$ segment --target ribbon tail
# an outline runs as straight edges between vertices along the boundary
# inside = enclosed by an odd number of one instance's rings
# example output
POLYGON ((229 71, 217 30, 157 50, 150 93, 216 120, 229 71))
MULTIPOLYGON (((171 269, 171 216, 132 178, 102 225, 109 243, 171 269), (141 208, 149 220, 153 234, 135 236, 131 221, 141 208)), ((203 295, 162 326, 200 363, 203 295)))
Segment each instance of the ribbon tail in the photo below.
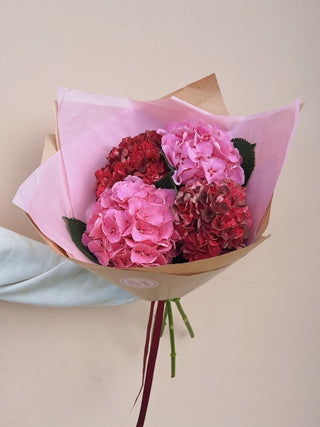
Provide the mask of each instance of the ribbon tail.
POLYGON ((146 367, 147 358, 149 349, 150 336, 151 332, 151 328, 153 319, 153 315, 155 302, 153 301, 152 300, 150 307, 150 309, 148 323, 147 327, 145 344, 144 351, 143 363, 142 374, 142 382, 137 396, 132 407, 131 412, 135 406, 140 395, 143 389, 145 377, 146 367))
POLYGON ((154 371, 157 355, 158 350, 162 324, 163 316, 165 301, 158 301, 154 324, 153 333, 151 340, 150 350, 149 354, 145 380, 142 398, 140 411, 139 416, 136 427, 143 427, 145 419, 148 406, 153 379, 154 371))

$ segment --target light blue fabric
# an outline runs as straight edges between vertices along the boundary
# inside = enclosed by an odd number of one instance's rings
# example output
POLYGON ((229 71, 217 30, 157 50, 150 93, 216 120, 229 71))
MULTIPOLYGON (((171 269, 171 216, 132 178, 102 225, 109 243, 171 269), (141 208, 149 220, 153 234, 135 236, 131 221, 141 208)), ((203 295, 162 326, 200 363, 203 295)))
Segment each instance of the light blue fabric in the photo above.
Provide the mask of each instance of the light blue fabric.
POLYGON ((64 258, 56 254, 46 245, 25 237, 0 226, 0 300, 34 305, 64 307, 71 306, 104 306, 119 305, 134 302, 137 298, 111 283, 95 275, 64 258))

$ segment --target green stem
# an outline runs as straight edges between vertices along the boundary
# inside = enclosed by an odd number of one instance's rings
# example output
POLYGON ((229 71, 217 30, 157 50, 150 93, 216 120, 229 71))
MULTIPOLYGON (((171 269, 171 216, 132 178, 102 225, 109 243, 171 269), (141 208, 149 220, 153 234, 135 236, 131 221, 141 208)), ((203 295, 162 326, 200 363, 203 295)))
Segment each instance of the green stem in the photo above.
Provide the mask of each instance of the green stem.
POLYGON ((180 298, 174 298, 173 300, 175 303, 187 328, 191 338, 193 338, 195 335, 187 316, 184 311, 180 302, 180 298))
POLYGON ((166 320, 168 316, 168 312, 167 305, 165 305, 165 309, 163 317, 162 325, 161 330, 161 335, 160 335, 162 338, 163 334, 165 328, 166 322, 166 320))
POLYGON ((175 359, 176 355, 175 350, 174 331, 173 320, 171 304, 171 300, 166 300, 166 307, 168 312, 169 328, 170 335, 171 353, 171 377, 173 378, 175 375, 175 359))

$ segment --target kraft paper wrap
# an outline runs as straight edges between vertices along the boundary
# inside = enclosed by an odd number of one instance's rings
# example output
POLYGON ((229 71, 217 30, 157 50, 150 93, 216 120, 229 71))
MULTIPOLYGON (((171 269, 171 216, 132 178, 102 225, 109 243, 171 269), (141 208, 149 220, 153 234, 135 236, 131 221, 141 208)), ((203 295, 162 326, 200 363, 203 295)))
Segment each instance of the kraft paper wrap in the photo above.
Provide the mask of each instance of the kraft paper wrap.
MULTIPOLYGON (((184 296, 204 284, 217 275, 230 265, 246 255, 270 236, 262 236, 268 224, 271 206, 271 200, 259 226, 254 242, 246 247, 223 255, 198 261, 185 263, 146 268, 122 269, 113 268, 79 261, 73 258, 60 247, 41 232, 29 216, 31 221, 47 244, 56 252, 95 274, 100 276, 142 299, 149 301, 170 299, 184 296)), ((175 96, 187 102, 214 114, 228 114, 215 74, 213 74, 186 86, 168 95, 164 98, 175 96)), ((56 128, 56 135, 48 135, 46 139, 42 158, 42 162, 46 160, 60 148, 58 132, 56 128)), ((57 105, 55 101, 54 105, 55 113, 57 113, 57 105)))

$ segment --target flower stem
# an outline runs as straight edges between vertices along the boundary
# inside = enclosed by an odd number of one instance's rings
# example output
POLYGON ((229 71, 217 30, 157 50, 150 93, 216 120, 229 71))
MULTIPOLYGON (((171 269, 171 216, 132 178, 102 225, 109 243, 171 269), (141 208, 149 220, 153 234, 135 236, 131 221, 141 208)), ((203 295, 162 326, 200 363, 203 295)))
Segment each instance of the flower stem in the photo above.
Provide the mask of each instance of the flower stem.
POLYGON ((170 337, 171 351, 171 378, 175 377, 175 359, 176 355, 175 350, 174 331, 173 320, 171 304, 171 300, 166 300, 166 306, 168 314, 169 326, 170 337))
POLYGON ((167 305, 165 305, 165 308, 163 317, 161 331, 161 335, 160 335, 162 338, 163 334, 165 328, 166 322, 166 320, 168 316, 168 312, 167 305))
POLYGON ((180 298, 174 298, 173 300, 175 303, 187 328, 191 338, 193 338, 195 335, 187 316, 184 311, 180 302, 180 298))

